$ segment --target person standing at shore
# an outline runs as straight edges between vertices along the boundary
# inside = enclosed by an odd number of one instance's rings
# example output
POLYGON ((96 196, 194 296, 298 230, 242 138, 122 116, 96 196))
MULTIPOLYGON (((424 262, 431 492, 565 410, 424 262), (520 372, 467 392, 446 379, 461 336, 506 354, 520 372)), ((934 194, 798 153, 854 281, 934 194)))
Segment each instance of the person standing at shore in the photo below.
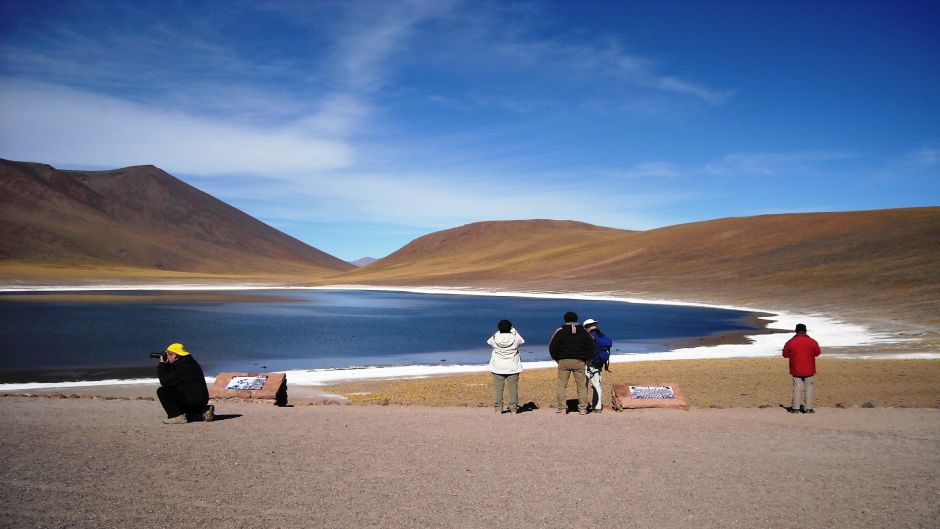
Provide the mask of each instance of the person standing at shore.
POLYGON ((157 390, 157 396, 167 415, 166 424, 184 424, 188 422, 188 415, 199 416, 206 422, 214 421, 214 406, 208 404, 209 394, 202 368, 181 343, 173 343, 167 347, 161 356, 157 371, 161 386, 157 390))
POLYGON ((511 321, 503 319, 498 322, 498 330, 486 342, 493 348, 489 365, 493 379, 495 412, 500 415, 503 411, 503 403, 504 385, 508 385, 509 401, 509 411, 514 414, 518 412, 518 387, 519 375, 522 370, 521 357, 519 347, 525 343, 523 338, 512 325, 511 321))
POLYGON ((585 373, 586 363, 593 354, 594 350, 594 341, 592 337, 578 322, 578 315, 574 312, 569 311, 564 314, 564 324, 555 331, 550 340, 549 351, 551 356, 557 363, 556 412, 561 413, 567 409, 566 392, 569 378, 574 377, 578 398, 578 413, 584 416, 587 412, 588 400, 585 373))
POLYGON ((813 404, 813 388, 816 372, 815 359, 822 353, 817 341, 808 335, 806 326, 801 323, 795 326, 795 335, 787 341, 783 349, 782 356, 789 359, 789 371, 792 377, 793 389, 792 406, 787 410, 791 413, 814 413, 813 404))
POLYGON ((593 394, 590 398, 589 410, 593 413, 602 413, 602 397, 601 372, 605 369, 609 370, 609 358, 612 340, 603 333, 599 327, 597 320, 590 318, 584 321, 583 327, 592 337, 594 341, 593 357, 586 363, 585 374, 588 393, 593 387, 593 394))

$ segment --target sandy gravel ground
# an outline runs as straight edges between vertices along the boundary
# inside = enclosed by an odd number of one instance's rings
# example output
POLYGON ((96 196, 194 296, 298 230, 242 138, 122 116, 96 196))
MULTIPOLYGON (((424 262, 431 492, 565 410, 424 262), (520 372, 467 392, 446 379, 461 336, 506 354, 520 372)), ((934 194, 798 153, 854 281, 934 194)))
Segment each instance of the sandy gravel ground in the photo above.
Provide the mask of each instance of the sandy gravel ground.
POLYGON ((512 527, 937 527, 940 510, 940 409, 819 408, 815 415, 791 415, 777 408, 745 409, 648 410, 583 416, 559 415, 545 409, 514 415, 496 415, 488 408, 397 406, 303 406, 282 408, 250 403, 220 403, 217 422, 163 425, 159 403, 146 401, 5 397, 0 400, 0 481, 0 527, 99 527, 512 527))

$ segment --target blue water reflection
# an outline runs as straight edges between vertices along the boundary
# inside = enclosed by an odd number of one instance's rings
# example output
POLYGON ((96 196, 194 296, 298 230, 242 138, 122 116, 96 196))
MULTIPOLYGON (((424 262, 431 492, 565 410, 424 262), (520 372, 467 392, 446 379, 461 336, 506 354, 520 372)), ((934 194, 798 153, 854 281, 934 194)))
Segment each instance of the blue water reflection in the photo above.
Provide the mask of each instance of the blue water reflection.
POLYGON ((208 372, 235 370, 272 370, 379 365, 458 363, 486 363, 490 352, 484 342, 501 318, 511 319, 528 343, 523 348, 525 360, 548 360, 547 341, 567 310, 575 310, 582 319, 590 317, 600 320, 603 329, 615 339, 615 352, 647 352, 663 350, 665 341, 752 329, 740 311, 707 308, 581 300, 409 293, 377 291, 275 290, 236 293, 242 298, 232 301, 136 301, 141 292, 123 292, 127 302, 42 301, 42 293, 33 294, 34 299, 12 301, 0 293, 0 371, 153 365, 147 352, 162 350, 169 342, 180 341, 195 354, 208 372), (254 296, 265 301, 243 301, 244 296, 254 296))

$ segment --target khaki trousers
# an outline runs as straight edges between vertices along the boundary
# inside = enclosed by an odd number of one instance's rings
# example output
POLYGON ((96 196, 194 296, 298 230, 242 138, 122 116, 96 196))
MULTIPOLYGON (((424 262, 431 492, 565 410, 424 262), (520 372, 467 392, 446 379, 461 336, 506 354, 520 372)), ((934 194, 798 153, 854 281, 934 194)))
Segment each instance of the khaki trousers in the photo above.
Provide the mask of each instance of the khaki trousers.
POLYGON ((494 407, 501 412, 503 411, 503 404, 504 382, 508 383, 509 403, 510 411, 515 412, 518 408, 518 388, 519 374, 502 374, 492 373, 494 392, 494 407))
POLYGON ((814 376, 802 377, 793 376, 793 392, 792 409, 799 409, 801 404, 801 398, 805 391, 805 409, 809 410, 813 409, 813 394, 814 376))
POLYGON ((577 392, 579 410, 586 410, 588 405, 588 399, 585 372, 585 362, 574 359, 563 359, 557 361, 558 365, 557 371, 556 404, 558 408, 563 410, 567 408, 566 395, 566 391, 569 378, 573 375, 577 392))

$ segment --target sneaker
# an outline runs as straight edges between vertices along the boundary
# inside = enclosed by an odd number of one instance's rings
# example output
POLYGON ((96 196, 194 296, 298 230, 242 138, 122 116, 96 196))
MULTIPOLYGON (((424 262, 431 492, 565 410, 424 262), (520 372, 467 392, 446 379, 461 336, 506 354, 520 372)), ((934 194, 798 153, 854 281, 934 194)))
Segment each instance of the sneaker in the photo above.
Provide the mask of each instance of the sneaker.
POLYGON ((786 410, 790 413, 799 413, 800 411, 799 409, 795 408, 786 408, 786 410))
POLYGON ((202 418, 204 422, 211 422, 215 419, 214 410, 214 405, 208 405, 206 409, 202 414, 202 418))
POLYGON ((164 419, 163 422, 165 424, 185 424, 188 422, 187 418, 185 414, 182 414, 175 417, 164 419))
POLYGON ((800 405, 799 410, 800 413, 806 413, 806 410, 804 406, 802 405, 800 405))
POLYGON ((801 413, 806 413, 811 414, 815 413, 814 409, 801 409, 801 413))

